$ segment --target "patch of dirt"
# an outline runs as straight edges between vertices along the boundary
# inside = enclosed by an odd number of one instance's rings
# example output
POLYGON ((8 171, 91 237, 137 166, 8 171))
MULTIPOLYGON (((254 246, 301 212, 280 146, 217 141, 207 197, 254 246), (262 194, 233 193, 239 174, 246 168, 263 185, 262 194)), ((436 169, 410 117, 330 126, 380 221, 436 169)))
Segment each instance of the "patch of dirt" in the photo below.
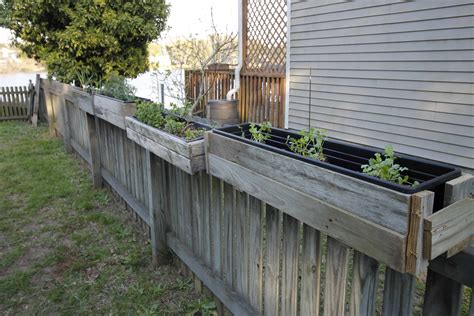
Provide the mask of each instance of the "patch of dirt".
POLYGON ((23 272, 31 269, 34 265, 37 262, 44 257, 50 252, 50 248, 40 247, 31 247, 23 256, 16 260, 13 264, 6 268, 0 271, 0 277, 3 277, 9 274, 19 271, 23 272))

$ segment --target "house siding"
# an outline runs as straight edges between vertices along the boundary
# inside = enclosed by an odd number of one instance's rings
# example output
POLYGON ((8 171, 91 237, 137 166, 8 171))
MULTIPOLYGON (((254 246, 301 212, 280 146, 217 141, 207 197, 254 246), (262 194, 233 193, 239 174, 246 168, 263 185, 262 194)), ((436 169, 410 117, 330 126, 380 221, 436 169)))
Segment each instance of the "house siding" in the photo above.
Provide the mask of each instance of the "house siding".
POLYGON ((386 0, 372 1, 364 0, 342 1, 317 0, 297 1, 290 2, 289 49, 289 95, 288 128, 306 130, 309 126, 326 129, 331 137, 378 147, 393 144, 396 151, 455 164, 470 170, 474 169, 474 4, 472 0, 422 0, 406 1, 386 0), (311 75, 311 93, 309 92, 311 75))

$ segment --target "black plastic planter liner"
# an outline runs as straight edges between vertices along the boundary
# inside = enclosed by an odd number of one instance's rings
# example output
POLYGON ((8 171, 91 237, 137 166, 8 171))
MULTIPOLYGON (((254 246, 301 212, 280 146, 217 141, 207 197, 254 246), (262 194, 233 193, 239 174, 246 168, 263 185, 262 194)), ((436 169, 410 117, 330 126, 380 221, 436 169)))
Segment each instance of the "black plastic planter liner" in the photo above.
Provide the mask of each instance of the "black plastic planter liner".
POLYGON ((358 145, 338 140, 328 138, 324 144, 324 148, 323 152, 326 158, 325 162, 310 158, 306 158, 291 151, 286 144, 287 138, 289 136, 297 139, 301 137, 297 132, 275 128, 272 128, 270 133, 271 137, 262 144, 251 140, 251 134, 249 133, 250 123, 236 125, 215 129, 214 132, 221 135, 278 153, 296 159, 325 168, 385 187, 402 193, 411 194, 425 190, 435 191, 435 204, 434 209, 438 210, 443 207, 444 189, 444 183, 457 177, 461 176, 461 170, 451 165, 430 160, 402 154, 396 154, 398 164, 409 169, 404 174, 408 175, 411 181, 418 181, 420 184, 415 187, 408 185, 402 185, 364 174, 362 170, 361 166, 367 164, 369 159, 374 157, 375 152, 383 153, 383 149, 372 147, 358 145))

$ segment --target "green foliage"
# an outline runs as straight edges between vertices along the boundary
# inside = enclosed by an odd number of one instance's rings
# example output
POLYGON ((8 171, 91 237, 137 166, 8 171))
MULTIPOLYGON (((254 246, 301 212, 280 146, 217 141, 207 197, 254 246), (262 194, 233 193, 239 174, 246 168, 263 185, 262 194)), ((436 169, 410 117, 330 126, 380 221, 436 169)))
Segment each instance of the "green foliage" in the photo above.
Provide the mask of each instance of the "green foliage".
POLYGON ((13 31, 15 39, 14 44, 29 56, 46 64, 50 76, 55 76, 59 81, 70 82, 77 79, 78 70, 82 70, 93 76, 94 80, 101 78, 106 78, 113 73, 126 77, 134 77, 148 69, 148 44, 159 36, 164 29, 169 12, 168 7, 164 0, 146 1, 96 0, 67 0, 61 1, 39 0, 8 0, 0 8, 0 22, 13 31))
POLYGON ((414 187, 420 184, 416 181, 410 183, 408 175, 402 175, 403 172, 409 169, 405 167, 402 167, 398 164, 395 163, 396 157, 393 147, 389 145, 385 147, 383 157, 381 153, 375 153, 375 157, 369 159, 369 164, 361 166, 363 173, 372 176, 377 177, 382 179, 400 184, 411 185, 414 187))
POLYGON ((100 87, 99 93, 104 95, 128 102, 136 100, 135 99, 136 88, 129 84, 124 77, 121 77, 116 75, 112 75, 109 79, 104 82, 103 86, 100 87))
POLYGON ((135 116, 142 122, 148 125, 152 126, 156 128, 161 128, 165 123, 165 119, 163 115, 163 105, 151 102, 140 102, 137 104, 137 108, 135 116))
POLYGON ((189 316, 199 315, 206 316, 217 315, 216 308, 216 306, 214 302, 208 299, 204 299, 206 300, 199 300, 192 303, 188 305, 187 310, 189 311, 184 315, 189 316))
POLYGON ((306 157, 320 160, 321 161, 325 161, 325 157, 323 153, 323 146, 326 139, 326 130, 319 130, 315 128, 311 128, 308 132, 301 130, 299 133, 300 137, 296 138, 288 136, 286 143, 289 149, 294 152, 304 157, 306 157))
POLYGON ((196 128, 192 122, 188 122, 174 115, 176 113, 180 113, 179 109, 175 104, 172 110, 168 114, 164 114, 164 108, 162 104, 158 104, 151 102, 139 102, 137 105, 136 117, 142 122, 156 128, 161 129, 171 134, 184 138, 189 141, 202 137, 206 129, 196 128))
POLYGON ((262 122, 258 128, 256 124, 250 122, 250 126, 249 131, 251 135, 251 140, 261 143, 263 143, 270 138, 271 127, 271 123, 269 122, 262 122))

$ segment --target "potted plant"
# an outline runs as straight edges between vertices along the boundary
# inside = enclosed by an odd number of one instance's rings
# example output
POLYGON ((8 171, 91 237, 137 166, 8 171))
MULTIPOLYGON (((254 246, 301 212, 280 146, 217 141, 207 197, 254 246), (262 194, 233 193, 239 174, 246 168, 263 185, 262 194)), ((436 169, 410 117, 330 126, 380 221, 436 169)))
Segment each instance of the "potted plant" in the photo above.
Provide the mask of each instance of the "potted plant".
POLYGON ((276 207, 281 209, 325 232, 337 235, 342 240, 357 249, 365 248, 371 245, 372 256, 386 263, 400 271, 404 271, 411 212, 417 212, 412 204, 413 195, 421 191, 430 190, 435 192, 435 210, 442 208, 444 187, 444 183, 461 175, 460 169, 445 164, 407 155, 395 155, 390 146, 385 150, 327 138, 325 131, 313 130, 296 132, 283 129, 273 128, 267 123, 259 124, 247 123, 215 129, 206 135, 206 145, 209 173, 220 178, 276 207), (386 239, 384 245, 375 250, 373 238, 386 239))
POLYGON ((170 110, 166 110, 163 105, 151 102, 138 102, 135 116, 126 118, 127 137, 156 155, 181 169, 187 173, 192 174, 205 169, 205 156, 203 135, 205 131, 209 130, 210 126, 193 120, 192 118, 183 116, 185 109, 174 107, 170 110))
POLYGON ((124 78, 117 76, 112 76, 102 84, 98 83, 99 89, 93 89, 94 97, 94 111, 96 116, 122 129, 125 129, 125 117, 134 115, 136 110, 135 100, 137 99, 135 96, 136 89, 126 82, 124 78))

